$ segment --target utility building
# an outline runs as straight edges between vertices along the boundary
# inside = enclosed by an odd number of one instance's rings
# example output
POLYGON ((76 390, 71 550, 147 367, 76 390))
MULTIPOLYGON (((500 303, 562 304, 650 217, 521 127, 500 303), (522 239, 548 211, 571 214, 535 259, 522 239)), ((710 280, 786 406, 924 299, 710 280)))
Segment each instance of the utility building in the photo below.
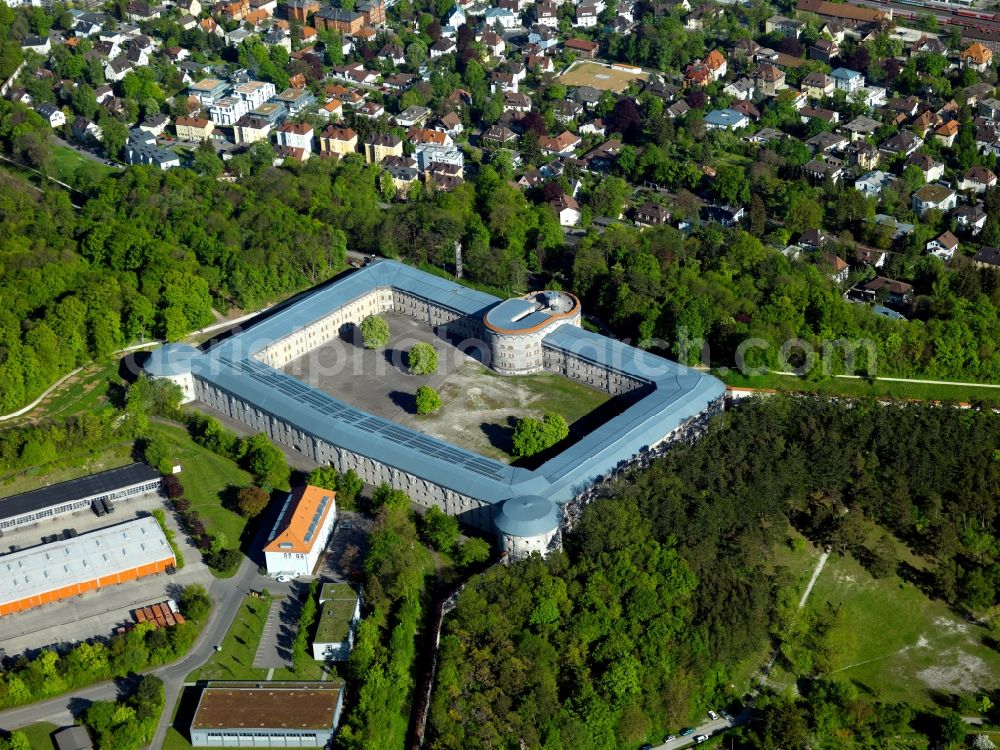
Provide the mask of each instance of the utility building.
POLYGON ((328 540, 336 519, 335 492, 309 485, 289 493, 269 540, 264 548, 266 565, 269 574, 307 575, 311 574, 328 540))
POLYGON ((326 747, 339 722, 343 701, 343 683, 339 681, 322 682, 210 683, 203 691, 190 728, 191 745, 195 747, 326 747))
POLYGON ((107 501, 111 503, 118 503, 129 498, 159 490, 162 480, 161 474, 142 462, 128 465, 6 498, 0 499, 0 532, 90 508, 94 502, 107 501))
POLYGON ((66 540, 45 544, 18 552, 0 556, 0 617, 102 588, 162 572, 176 563, 175 557, 156 519, 145 517, 101 529, 66 540))

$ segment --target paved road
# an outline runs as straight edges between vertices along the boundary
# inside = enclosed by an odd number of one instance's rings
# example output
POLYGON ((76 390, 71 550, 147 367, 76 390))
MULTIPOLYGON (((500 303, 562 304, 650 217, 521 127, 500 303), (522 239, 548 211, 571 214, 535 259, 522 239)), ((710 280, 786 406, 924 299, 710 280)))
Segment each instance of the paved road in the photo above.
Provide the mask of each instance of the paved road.
POLYGON ((729 719, 721 719, 709 721, 695 728, 693 733, 683 737, 679 736, 673 740, 654 747, 654 750, 673 750, 694 745, 694 737, 705 735, 710 737, 731 728, 747 722, 749 718, 749 711, 729 719))

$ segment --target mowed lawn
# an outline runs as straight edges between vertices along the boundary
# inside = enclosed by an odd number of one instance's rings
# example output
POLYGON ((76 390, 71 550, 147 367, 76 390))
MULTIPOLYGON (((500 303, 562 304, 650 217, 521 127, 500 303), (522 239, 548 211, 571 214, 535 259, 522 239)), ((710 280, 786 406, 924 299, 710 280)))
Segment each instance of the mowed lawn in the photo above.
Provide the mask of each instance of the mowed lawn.
POLYGON ((19 730, 27 736, 31 750, 55 750, 55 745, 51 738, 51 734, 61 727, 48 722, 40 722, 23 727, 19 730))
POLYGON ((918 705, 930 705, 932 693, 976 692, 1000 686, 1000 654, 983 644, 993 637, 988 629, 969 622, 950 610, 945 603, 929 598, 915 586, 894 576, 875 580, 855 559, 831 554, 826 566, 816 583, 807 607, 842 607, 843 621, 837 634, 841 650, 830 676, 851 681, 888 701, 905 701, 918 705))
POLYGON ((100 161, 89 158, 69 146, 50 144, 50 150, 52 161, 52 176, 61 181, 71 185, 76 185, 84 181, 95 183, 118 170, 100 161))
POLYGON ((226 495, 252 483, 252 477, 232 461, 209 451, 194 443, 183 427, 154 420, 150 425, 150 431, 164 435, 175 449, 172 459, 183 468, 179 476, 183 485, 185 495, 204 522, 208 533, 221 532, 228 538, 228 546, 237 547, 247 520, 222 505, 226 495))
POLYGON ((189 682, 200 680, 264 680, 267 676, 267 669, 253 669, 253 662, 267 618, 272 599, 268 597, 259 598, 246 596, 221 645, 223 650, 215 652, 203 666, 193 671, 188 677, 189 682))

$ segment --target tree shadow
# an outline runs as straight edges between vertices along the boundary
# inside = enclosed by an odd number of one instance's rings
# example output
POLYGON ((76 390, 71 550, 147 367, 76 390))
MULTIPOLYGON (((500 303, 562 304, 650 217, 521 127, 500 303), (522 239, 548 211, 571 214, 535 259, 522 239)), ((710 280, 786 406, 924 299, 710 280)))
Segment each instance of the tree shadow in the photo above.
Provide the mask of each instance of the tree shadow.
POLYGON ((933 579, 930 573, 917 569, 911 564, 905 561, 900 561, 897 566, 897 573, 902 580, 911 583, 916 586, 923 592, 929 596, 934 597, 934 590, 933 579))
POLYGON ((504 424, 499 424, 486 422, 480 423, 480 429, 489 441, 491 446, 507 454, 512 454, 513 446, 513 436, 514 428, 518 420, 516 417, 509 416, 504 424))
POLYGON ((387 395, 393 404, 404 411, 408 414, 417 414, 415 394, 401 391, 392 391, 387 395))
POLYGON ((86 698, 73 697, 68 700, 67 707, 70 713, 75 717, 81 716, 94 702, 86 698))
POLYGON ((399 370, 405 374, 409 374, 409 352, 404 350, 393 348, 387 348, 382 351, 386 362, 396 369, 399 370))
POLYGON ((360 327, 353 323, 348 322, 339 327, 338 334, 341 340, 360 348, 363 348, 363 343, 361 335, 360 327))

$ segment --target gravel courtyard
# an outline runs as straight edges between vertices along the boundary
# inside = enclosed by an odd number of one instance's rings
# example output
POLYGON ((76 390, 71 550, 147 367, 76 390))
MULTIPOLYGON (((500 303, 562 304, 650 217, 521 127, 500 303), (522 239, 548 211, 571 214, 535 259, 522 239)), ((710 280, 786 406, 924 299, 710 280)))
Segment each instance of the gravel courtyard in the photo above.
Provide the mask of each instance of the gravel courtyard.
POLYGON ((390 340, 384 350, 366 350, 357 342, 340 338, 328 342, 286 366, 285 372, 354 406, 488 457, 510 462, 509 448, 513 423, 520 417, 554 411, 562 415, 573 429, 573 424, 610 400, 607 394, 551 373, 522 376, 499 376, 450 343, 437 338, 429 328, 405 316, 388 313, 383 316, 390 325, 390 340), (438 352, 439 370, 433 376, 413 376, 408 373, 406 353, 417 342, 431 343, 438 352), (429 385, 439 392, 444 406, 437 414, 423 416, 415 414, 414 392, 419 385, 429 385))

